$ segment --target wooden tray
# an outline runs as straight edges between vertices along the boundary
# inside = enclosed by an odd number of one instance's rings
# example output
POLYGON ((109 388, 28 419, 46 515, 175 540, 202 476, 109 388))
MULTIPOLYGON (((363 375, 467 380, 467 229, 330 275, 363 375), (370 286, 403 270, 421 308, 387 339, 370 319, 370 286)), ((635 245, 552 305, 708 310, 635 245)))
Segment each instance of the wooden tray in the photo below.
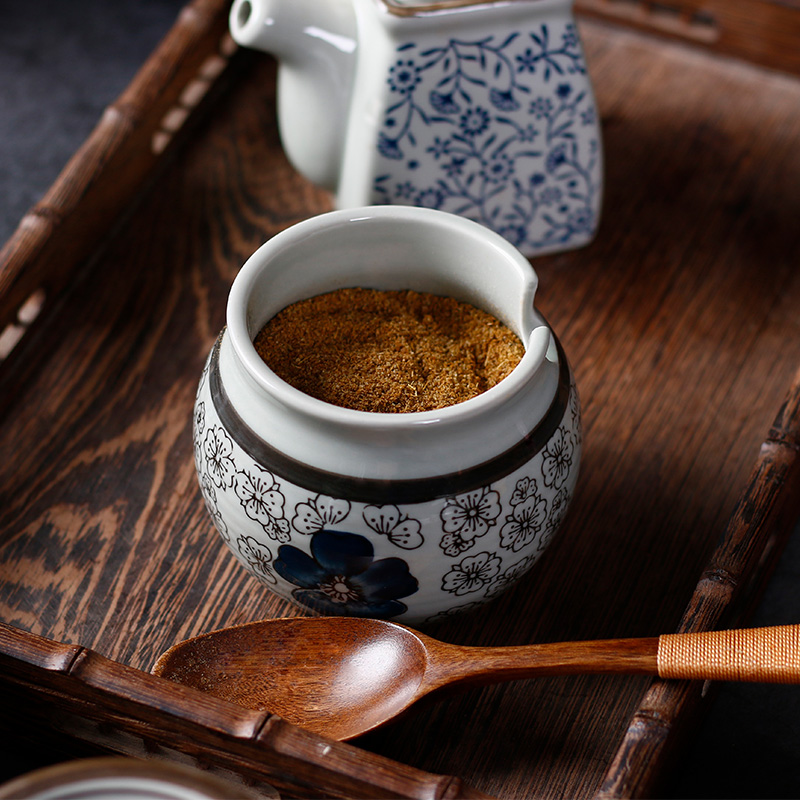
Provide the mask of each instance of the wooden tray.
MULTIPOLYGON (((241 263, 266 237, 330 205, 330 198, 297 175, 282 155, 274 115, 274 62, 234 49, 225 35, 227 2, 194 0, 45 197, 22 222, 0 257, 0 329, 9 325, 3 342, 22 337, 0 365, 0 679, 3 738, 35 742, 40 759, 100 750, 187 761, 298 797, 640 797, 654 792, 676 746, 684 742, 706 686, 616 677, 545 679, 466 692, 430 706, 352 745, 327 742, 267 714, 251 713, 148 675, 157 654, 177 640, 224 625, 298 612, 267 595, 235 564, 210 526, 194 476, 190 429, 192 400, 205 356, 223 323, 228 288, 241 263)), ((711 37, 695 48, 596 20, 615 4, 585 1, 580 25, 603 119, 607 176, 604 218, 597 241, 580 251, 537 259, 540 305, 572 360, 584 406, 585 454, 579 488, 564 531, 524 583, 486 609, 430 630, 437 637, 463 643, 497 644, 646 635, 742 624, 800 510, 800 275, 796 270, 800 116, 800 84, 795 78, 718 55, 711 37)), ((797 11, 783 6, 779 35, 797 32, 797 11)), ((752 0, 751 13, 772 5, 752 0)))

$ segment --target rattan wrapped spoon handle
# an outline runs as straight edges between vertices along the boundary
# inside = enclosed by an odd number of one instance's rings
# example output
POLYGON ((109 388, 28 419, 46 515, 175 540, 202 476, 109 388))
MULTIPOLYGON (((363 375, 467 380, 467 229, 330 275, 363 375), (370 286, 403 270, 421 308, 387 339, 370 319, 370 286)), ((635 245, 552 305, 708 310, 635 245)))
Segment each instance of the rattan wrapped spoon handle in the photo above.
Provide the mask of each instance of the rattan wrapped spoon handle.
POLYGON ((670 679, 699 679, 800 684, 800 625, 785 625, 765 628, 714 631, 691 634, 667 634, 659 637, 657 660, 659 677, 670 679))

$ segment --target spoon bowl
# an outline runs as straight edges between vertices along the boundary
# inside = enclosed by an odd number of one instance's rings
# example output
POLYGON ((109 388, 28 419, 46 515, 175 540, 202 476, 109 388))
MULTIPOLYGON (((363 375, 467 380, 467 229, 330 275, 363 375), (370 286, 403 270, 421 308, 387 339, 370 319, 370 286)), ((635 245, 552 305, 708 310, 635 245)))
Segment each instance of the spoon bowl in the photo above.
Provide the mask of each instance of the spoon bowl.
POLYGON ((340 741, 379 726, 383 721, 395 717, 416 700, 426 675, 426 646, 411 629, 383 621, 336 618, 292 618, 246 624, 202 635, 177 645, 162 655, 152 672, 243 706, 275 713, 290 722, 340 741))
POLYGON ((152 673, 249 708, 277 714, 289 722, 335 740, 350 740, 393 719, 426 694, 447 686, 483 684, 523 678, 584 673, 652 674, 665 678, 734 680, 800 683, 800 625, 747 630, 665 635, 656 638, 603 640, 501 647, 470 647, 444 643, 400 624, 375 619, 343 617, 269 619, 207 633, 173 646, 159 658, 152 673))

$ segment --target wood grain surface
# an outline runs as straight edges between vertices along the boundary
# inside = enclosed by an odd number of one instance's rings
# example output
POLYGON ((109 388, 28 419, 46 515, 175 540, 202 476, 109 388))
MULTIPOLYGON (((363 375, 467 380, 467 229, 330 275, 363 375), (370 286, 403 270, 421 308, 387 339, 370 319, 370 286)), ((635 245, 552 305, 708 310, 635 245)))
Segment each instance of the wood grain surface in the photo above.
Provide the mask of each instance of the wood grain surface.
POLYGON ((716 53, 721 53, 788 73, 800 74, 800 49, 796 46, 800 34, 800 8, 794 0, 670 0, 575 0, 575 7, 579 13, 600 19, 624 24, 645 32, 688 42, 716 53))
MULTIPOLYGON (((607 185, 601 233, 587 249, 534 260, 540 281, 537 305, 559 335, 575 371, 584 409, 584 458, 578 490, 564 530, 524 582, 486 608, 428 631, 444 641, 484 645, 657 635, 677 629, 705 566, 747 486, 753 464, 800 363, 800 274, 796 268, 799 245, 800 83, 792 78, 597 23, 580 22, 603 122, 607 185)), ((248 254, 278 230, 331 206, 330 197, 298 176, 281 153, 274 113, 274 64, 267 58, 249 58, 190 138, 100 254, 50 294, 47 310, 0 369, 0 620, 26 631, 92 649, 104 657, 147 671, 161 651, 181 639, 225 625, 298 612, 267 594, 236 564, 212 528, 195 481, 191 441, 191 408, 203 361, 222 325, 229 284, 248 254)), ((651 685, 648 678, 597 677, 548 678, 464 692, 358 741, 358 747, 430 773, 459 776, 478 790, 497 797, 587 797, 599 792, 629 723, 651 685)))

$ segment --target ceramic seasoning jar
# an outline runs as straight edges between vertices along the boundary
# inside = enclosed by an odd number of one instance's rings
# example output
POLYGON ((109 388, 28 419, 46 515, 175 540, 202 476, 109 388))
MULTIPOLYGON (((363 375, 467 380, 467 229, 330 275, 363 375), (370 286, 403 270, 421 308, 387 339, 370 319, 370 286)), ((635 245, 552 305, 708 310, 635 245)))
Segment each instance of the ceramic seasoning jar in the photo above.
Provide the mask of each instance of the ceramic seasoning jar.
POLYGON ((214 346, 199 384, 195 412, 194 437, 197 471, 207 507, 223 539, 244 568, 275 593, 313 613, 381 617, 415 625, 486 602, 519 579, 536 561, 561 523, 576 485, 581 448, 579 403, 567 360, 556 337, 533 306, 538 280, 529 262, 500 235, 456 215, 416 207, 373 206, 318 215, 278 234, 256 251, 233 282, 227 309, 227 325, 214 346), (409 413, 377 413, 340 407, 313 398, 280 379, 257 354, 253 341, 266 322, 291 303, 345 287, 426 292, 465 301, 494 316, 518 335, 526 349, 517 367, 497 385, 466 401, 435 410, 409 413))
POLYGON ((230 15, 230 32, 238 44, 270 52, 279 59, 278 87, 279 125, 284 148, 297 169, 315 183, 334 191, 339 208, 393 203, 431 207, 463 215, 496 230, 528 256, 578 247, 590 241, 598 227, 603 183, 602 148, 599 121, 587 67, 572 13, 572 0, 276 0, 235 0, 230 15))

